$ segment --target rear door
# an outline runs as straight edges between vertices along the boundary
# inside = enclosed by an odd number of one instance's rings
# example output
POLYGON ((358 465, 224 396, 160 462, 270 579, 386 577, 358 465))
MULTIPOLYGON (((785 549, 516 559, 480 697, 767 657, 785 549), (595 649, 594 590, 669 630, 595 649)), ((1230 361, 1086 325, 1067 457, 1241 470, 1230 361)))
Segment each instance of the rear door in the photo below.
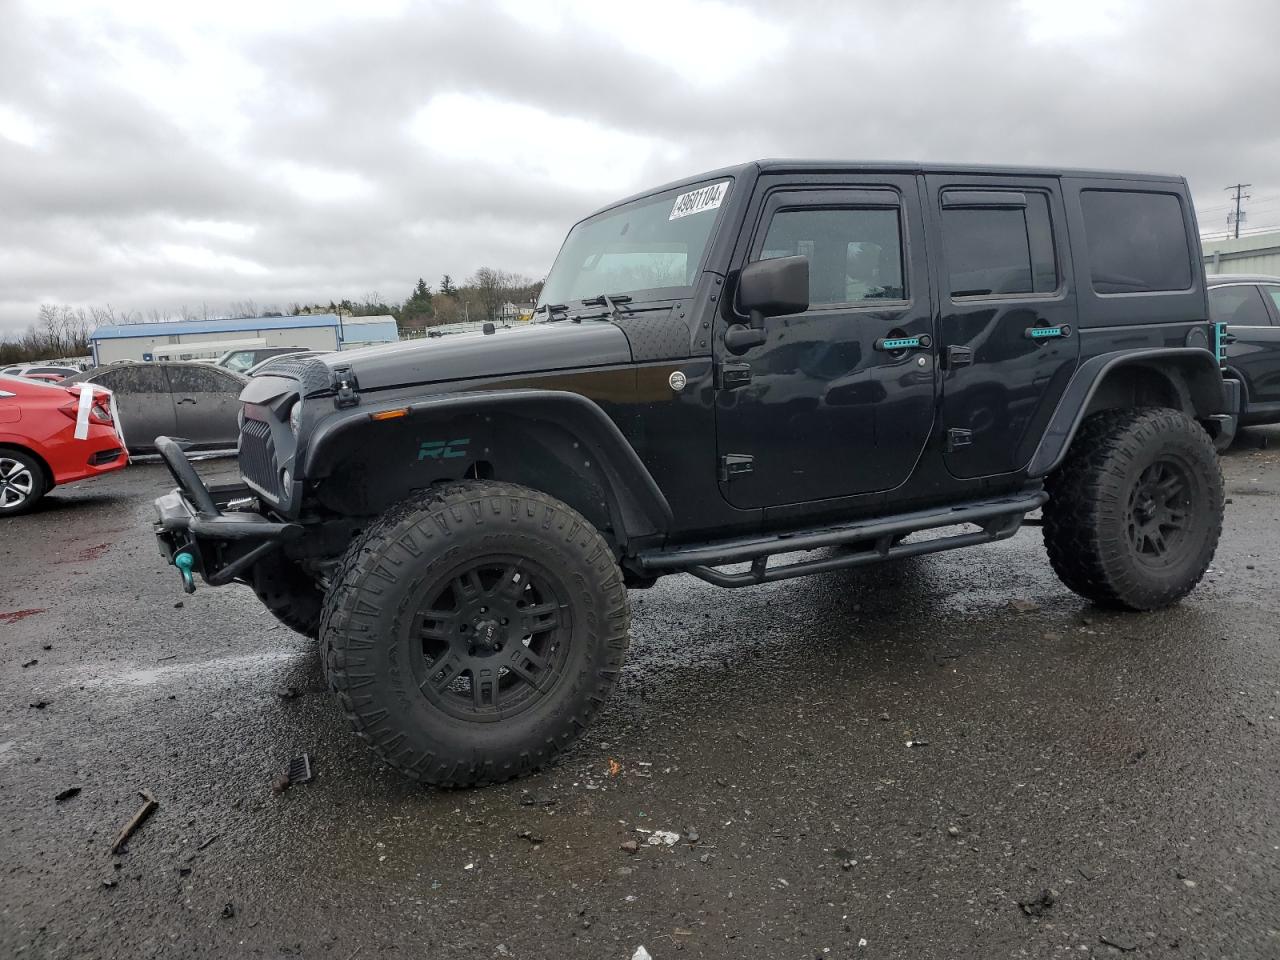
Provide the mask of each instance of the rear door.
POLYGON ((119 421, 117 428, 129 451, 135 453, 154 449, 154 437, 175 434, 175 413, 164 372, 158 365, 143 363, 121 365, 99 372, 90 381, 114 392, 119 421))
MULTIPOLYGON (((1238 374, 1245 384, 1248 413, 1258 415, 1280 411, 1280 327, 1275 325, 1272 297, 1260 284, 1244 282, 1216 285, 1209 288, 1210 319, 1225 324, 1231 340, 1227 348, 1227 366, 1238 374)), ((1272 290, 1280 297, 1280 286, 1272 286, 1272 290)))
POLYGON ((767 342, 736 357, 723 347, 724 319, 720 317, 717 340, 718 381, 716 422, 723 496, 737 508, 774 507, 856 495, 893 488, 908 478, 928 438, 934 420, 935 376, 928 279, 910 250, 923 250, 924 237, 914 176, 868 174, 804 184, 761 181, 749 211, 750 239, 739 263, 804 254, 810 263, 810 304, 805 312, 767 320, 767 342))
POLYGON ((1077 305, 1070 273, 1064 207, 1056 177, 987 177, 971 175, 929 175, 925 182, 933 216, 931 258, 940 304, 939 326, 946 467, 954 477, 971 478, 1008 473, 1025 467, 1076 366, 1080 342, 1075 330, 1077 305))
POLYGON ((176 364, 165 367, 175 409, 178 435, 190 441, 196 446, 213 448, 235 447, 238 435, 237 416, 239 408, 238 398, 244 383, 225 371, 210 365, 176 364))

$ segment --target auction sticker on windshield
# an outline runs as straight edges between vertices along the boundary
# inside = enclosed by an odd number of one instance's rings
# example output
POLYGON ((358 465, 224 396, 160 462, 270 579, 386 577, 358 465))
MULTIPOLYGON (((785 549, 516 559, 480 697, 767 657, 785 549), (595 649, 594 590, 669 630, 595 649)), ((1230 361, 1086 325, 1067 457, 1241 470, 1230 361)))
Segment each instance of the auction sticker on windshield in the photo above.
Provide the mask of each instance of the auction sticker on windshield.
POLYGON ((676 197, 669 217, 672 220, 716 209, 720 206, 727 192, 730 182, 727 180, 684 193, 676 197))

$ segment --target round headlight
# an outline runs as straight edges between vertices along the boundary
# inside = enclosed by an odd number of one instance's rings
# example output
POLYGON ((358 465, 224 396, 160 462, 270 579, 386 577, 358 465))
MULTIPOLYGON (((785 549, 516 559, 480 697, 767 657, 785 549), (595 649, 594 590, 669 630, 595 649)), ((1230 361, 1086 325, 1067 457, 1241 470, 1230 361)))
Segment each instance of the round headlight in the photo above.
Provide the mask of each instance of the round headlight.
POLYGON ((295 435, 298 433, 302 409, 302 402, 301 398, 292 405, 290 410, 288 420, 290 428, 295 435))

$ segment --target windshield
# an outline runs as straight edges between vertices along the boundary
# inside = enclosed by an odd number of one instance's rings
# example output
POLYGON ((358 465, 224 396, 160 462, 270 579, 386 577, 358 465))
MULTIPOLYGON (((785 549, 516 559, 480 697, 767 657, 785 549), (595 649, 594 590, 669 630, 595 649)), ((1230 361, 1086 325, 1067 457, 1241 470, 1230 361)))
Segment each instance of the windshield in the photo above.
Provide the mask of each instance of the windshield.
POLYGON ((570 232, 543 287, 540 304, 567 304, 604 295, 629 295, 643 290, 655 299, 682 297, 693 283, 732 181, 726 179, 691 189, 682 188, 637 200, 576 225, 570 232))

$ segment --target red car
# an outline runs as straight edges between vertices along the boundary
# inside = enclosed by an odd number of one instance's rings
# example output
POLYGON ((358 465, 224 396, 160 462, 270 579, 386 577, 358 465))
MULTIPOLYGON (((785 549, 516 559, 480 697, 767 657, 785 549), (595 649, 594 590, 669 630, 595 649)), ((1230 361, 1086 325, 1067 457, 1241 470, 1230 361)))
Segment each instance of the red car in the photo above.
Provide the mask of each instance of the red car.
POLYGON ((0 518, 28 510, 55 485, 69 483, 122 468, 129 461, 115 429, 109 392, 95 387, 86 410, 81 411, 81 391, 92 387, 86 384, 60 385, 0 374, 0 518))

